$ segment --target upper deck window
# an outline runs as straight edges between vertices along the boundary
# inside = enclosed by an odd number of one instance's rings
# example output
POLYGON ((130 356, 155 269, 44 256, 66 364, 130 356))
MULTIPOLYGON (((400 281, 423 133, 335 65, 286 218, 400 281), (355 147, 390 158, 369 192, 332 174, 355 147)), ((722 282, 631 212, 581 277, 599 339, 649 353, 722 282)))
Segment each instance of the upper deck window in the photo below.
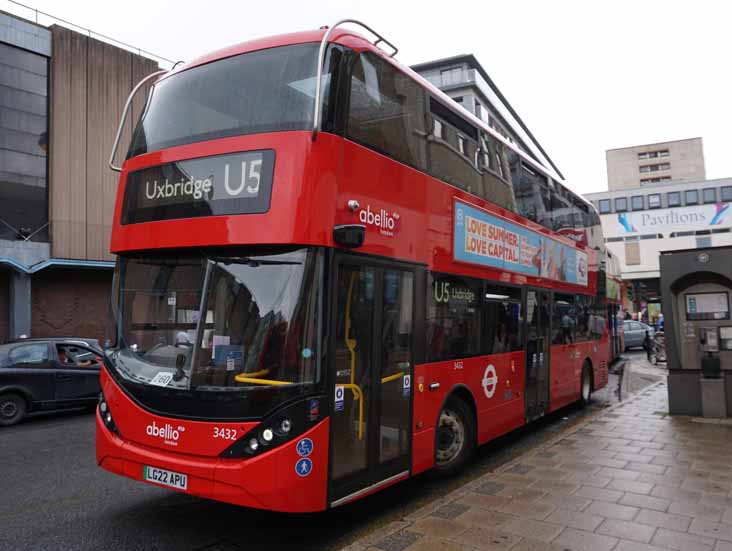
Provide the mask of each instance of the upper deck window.
MULTIPOLYGON (((413 80, 387 62, 370 53, 363 53, 357 59, 353 67, 351 79, 350 102, 347 125, 347 136, 354 140, 408 165, 424 170, 426 166, 426 142, 424 90, 413 80)), ((433 131, 442 133, 442 128, 435 126, 433 131)))
MULTIPOLYGON (((216 61, 181 72, 163 80, 154 86, 145 109, 136 129, 129 153, 129 157, 174 146, 225 137, 257 133, 311 129, 314 108, 315 70, 318 48, 317 42, 271 48, 247 53, 216 61)), ((324 98, 328 103, 331 60, 337 56, 332 53, 337 49, 331 48, 325 63, 324 98)))

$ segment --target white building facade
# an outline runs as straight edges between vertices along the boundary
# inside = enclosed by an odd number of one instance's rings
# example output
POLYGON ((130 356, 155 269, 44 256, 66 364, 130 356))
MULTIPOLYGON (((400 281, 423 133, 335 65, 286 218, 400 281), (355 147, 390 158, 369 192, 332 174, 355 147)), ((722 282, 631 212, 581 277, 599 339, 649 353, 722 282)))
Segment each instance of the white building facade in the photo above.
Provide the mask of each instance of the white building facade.
MULTIPOLYGON (((660 298, 658 285, 660 275, 659 260, 660 252, 665 251, 732 245, 732 178, 674 183, 662 183, 604 192, 586 194, 585 198, 595 205, 600 215, 606 246, 620 260, 621 274, 626 283, 637 283, 631 295, 638 294, 639 285, 648 301, 652 302, 660 298)), ((636 306, 641 302, 640 297, 636 297, 636 306)))

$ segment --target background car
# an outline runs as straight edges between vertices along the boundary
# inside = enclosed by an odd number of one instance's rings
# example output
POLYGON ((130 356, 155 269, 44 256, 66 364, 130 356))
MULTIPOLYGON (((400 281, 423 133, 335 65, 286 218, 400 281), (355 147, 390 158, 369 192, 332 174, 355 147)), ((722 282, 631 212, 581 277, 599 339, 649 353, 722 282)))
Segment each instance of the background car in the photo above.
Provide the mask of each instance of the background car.
POLYGON ((100 391, 99 374, 103 354, 97 340, 80 338, 54 338, 50 339, 21 339, 0 345, 0 426, 7 426, 19 423, 30 411, 36 411, 84 406, 94 408, 100 391))
POLYGON ((646 331, 650 332, 651 339, 653 338, 655 331, 652 327, 642 322, 631 320, 624 320, 624 340, 625 350, 635 347, 644 347, 644 343, 646 336, 646 331))

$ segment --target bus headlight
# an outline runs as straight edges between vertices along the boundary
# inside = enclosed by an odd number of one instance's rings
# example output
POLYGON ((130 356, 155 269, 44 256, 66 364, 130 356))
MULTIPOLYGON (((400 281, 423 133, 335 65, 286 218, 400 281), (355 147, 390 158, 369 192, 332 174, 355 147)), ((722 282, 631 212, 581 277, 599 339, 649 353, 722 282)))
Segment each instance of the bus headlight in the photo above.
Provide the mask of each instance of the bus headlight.
POLYGON ((274 433, 273 433, 272 429, 268 428, 262 432, 262 440, 267 444, 271 443, 274 437, 274 433))
POLYGON ((282 434, 286 434, 289 433, 292 428, 292 423, 289 418, 282 418, 279 424, 279 429, 282 434))
POLYGON ((103 393, 100 393, 99 398, 99 414, 102 421, 106 428, 111 432, 118 435, 120 434, 117 428, 110 410, 103 393))
POLYGON ((326 408, 322 406, 326 403, 326 396, 318 395, 295 401, 273 411, 258 424, 240 437, 219 455, 223 458, 252 458, 261 454, 270 452, 281 446, 287 445, 299 437, 324 420, 326 408))

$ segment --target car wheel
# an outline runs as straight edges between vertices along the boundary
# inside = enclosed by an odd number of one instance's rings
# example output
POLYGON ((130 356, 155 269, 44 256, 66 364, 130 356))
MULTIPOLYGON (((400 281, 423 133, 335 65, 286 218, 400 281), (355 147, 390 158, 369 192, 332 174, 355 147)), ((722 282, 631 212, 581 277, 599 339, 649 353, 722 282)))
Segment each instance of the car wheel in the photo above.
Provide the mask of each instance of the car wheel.
POLYGON ((434 469, 437 474, 443 476, 449 476, 459 472, 472 455, 475 449, 476 433, 475 421, 471 410, 464 400, 454 397, 450 397, 445 404, 439 416, 436 430, 435 453, 435 462, 434 469))
POLYGON ((0 396, 0 426, 11 426, 21 421, 25 416, 27 408, 25 400, 20 395, 9 393, 0 396))
POLYGON ((581 376, 580 400, 580 405, 584 407, 588 404, 591 398, 592 390, 592 371, 589 365, 585 364, 583 368, 581 376))

